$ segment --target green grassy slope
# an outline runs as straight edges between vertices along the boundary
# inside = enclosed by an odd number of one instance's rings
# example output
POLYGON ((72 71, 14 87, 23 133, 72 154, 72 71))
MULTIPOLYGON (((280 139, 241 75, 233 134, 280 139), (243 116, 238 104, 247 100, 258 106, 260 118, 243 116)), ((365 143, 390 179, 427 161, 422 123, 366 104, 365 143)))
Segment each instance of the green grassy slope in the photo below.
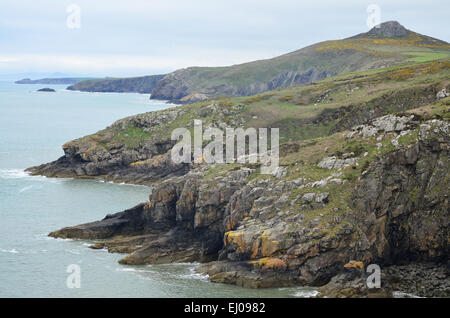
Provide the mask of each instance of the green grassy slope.
MULTIPOLYGON (((450 58, 442 61, 416 64, 408 66, 399 66, 383 69, 349 73, 321 80, 314 83, 275 90, 248 97, 220 97, 182 106, 183 115, 165 124, 152 127, 142 127, 114 125, 115 128, 109 127, 93 135, 87 136, 81 139, 98 142, 98 138, 102 139, 101 146, 108 150, 119 142, 129 148, 133 148, 147 140, 168 140, 173 129, 181 127, 192 128, 193 119, 201 119, 205 127, 209 125, 217 126, 272 127, 280 127, 280 144, 324 136, 347 129, 373 118, 396 112, 402 112, 432 104, 436 101, 436 93, 443 88, 450 86, 450 58), (216 107, 220 112, 202 116, 200 110, 209 107, 216 107)), ((133 116, 137 118, 149 115, 149 113, 133 116)), ((173 110, 160 111, 160 116, 173 110)))
POLYGON ((266 91, 310 82, 348 72, 370 70, 400 64, 431 61, 445 58, 450 56, 450 45, 446 42, 434 39, 405 29, 405 36, 387 38, 371 37, 369 32, 347 39, 322 42, 285 55, 270 59, 225 67, 193 67, 177 71, 168 75, 159 82, 152 94, 152 98, 159 99, 179 100, 189 94, 198 93, 211 97, 220 96, 249 96, 266 91))

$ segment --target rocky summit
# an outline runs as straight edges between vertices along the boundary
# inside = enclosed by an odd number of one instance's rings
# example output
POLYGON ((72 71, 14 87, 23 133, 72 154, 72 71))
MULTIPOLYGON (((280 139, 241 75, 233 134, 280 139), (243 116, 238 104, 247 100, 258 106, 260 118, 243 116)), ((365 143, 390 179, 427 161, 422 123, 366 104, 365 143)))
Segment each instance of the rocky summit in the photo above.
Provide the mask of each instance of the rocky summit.
POLYGON ((95 134, 68 142, 63 147, 65 155, 56 161, 29 169, 30 173, 56 177, 92 178, 150 185, 152 189, 148 200, 124 211, 107 215, 99 221, 64 228, 50 233, 51 237, 93 240, 91 248, 129 254, 120 260, 120 264, 156 264, 176 262, 201 262, 200 272, 208 275, 210 281, 255 288, 301 285, 320 286, 318 297, 390 297, 404 295, 441 297, 450 295, 448 262, 449 212, 449 121, 450 101, 448 95, 450 66, 447 59, 370 72, 351 73, 310 84, 265 93, 249 97, 217 98, 156 112, 137 115, 122 119, 95 134), (170 138, 171 130, 181 127, 193 129, 195 119, 203 120, 203 128, 250 127, 280 127, 280 166, 272 175, 261 175, 259 165, 253 163, 211 164, 202 163, 174 164, 169 157, 174 143, 170 138), (381 288, 369 288, 367 282, 373 264, 381 268, 381 288), (422 278, 404 280, 406 276, 422 278))
POLYGON ((398 37, 403 37, 407 35, 408 31, 408 30, 401 25, 401 24, 396 21, 388 21, 372 28, 366 35, 369 37, 393 38, 398 37))

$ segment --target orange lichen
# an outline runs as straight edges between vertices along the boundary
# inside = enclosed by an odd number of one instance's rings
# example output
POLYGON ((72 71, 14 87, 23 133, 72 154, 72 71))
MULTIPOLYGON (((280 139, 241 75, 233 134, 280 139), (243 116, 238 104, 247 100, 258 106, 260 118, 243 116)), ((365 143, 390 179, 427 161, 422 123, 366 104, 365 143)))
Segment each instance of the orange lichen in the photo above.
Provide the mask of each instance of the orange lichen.
POLYGON ((243 237, 243 232, 235 231, 230 231, 225 233, 224 238, 224 244, 225 246, 235 244, 237 245, 237 252, 244 253, 245 251, 245 243, 243 237))
POLYGON ((287 265, 285 261, 279 258, 267 257, 263 258, 262 258, 255 260, 250 261, 249 263, 254 266, 265 269, 286 269, 287 265))
POLYGON ((130 166, 139 166, 144 164, 146 162, 144 161, 137 161, 132 163, 131 162, 130 166))
POLYGON ((351 260, 350 262, 344 265, 344 268, 351 268, 360 269, 364 269, 364 265, 363 262, 359 261, 357 261, 351 260))
POLYGON ((280 242, 270 239, 267 235, 268 230, 265 230, 253 243, 252 250, 252 254, 251 252, 250 258, 253 259, 260 257, 267 257, 272 255, 277 251, 280 249, 280 242))

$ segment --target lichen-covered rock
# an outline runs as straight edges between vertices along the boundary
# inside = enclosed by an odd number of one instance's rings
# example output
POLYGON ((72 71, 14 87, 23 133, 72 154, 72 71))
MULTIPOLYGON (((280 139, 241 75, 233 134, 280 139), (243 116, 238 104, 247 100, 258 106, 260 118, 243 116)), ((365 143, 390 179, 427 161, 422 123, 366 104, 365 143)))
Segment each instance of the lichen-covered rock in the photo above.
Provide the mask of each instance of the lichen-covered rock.
POLYGON ((350 166, 354 164, 357 164, 358 158, 352 158, 340 159, 334 156, 332 157, 328 157, 323 159, 318 165, 319 167, 331 170, 332 169, 340 170, 342 168, 350 166))
POLYGON ((388 115, 385 116, 379 117, 372 120, 366 124, 357 126, 352 129, 352 131, 347 134, 347 138, 353 138, 356 136, 361 136, 365 138, 372 137, 376 135, 381 132, 387 133, 400 132, 417 127, 417 120, 415 115, 404 116, 388 115))
POLYGON ((446 90, 446 88, 444 88, 436 94, 436 98, 439 99, 445 98, 450 96, 450 92, 449 94, 446 90))

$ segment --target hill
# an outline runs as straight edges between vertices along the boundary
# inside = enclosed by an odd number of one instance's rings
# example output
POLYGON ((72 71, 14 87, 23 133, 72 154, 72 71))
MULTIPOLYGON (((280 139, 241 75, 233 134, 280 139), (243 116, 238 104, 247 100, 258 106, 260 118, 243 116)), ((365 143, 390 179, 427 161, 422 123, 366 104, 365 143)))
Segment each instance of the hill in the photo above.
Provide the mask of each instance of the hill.
POLYGON ((408 30, 395 21, 382 23, 380 27, 347 39, 322 42, 275 58, 225 67, 191 67, 173 72, 164 77, 156 86, 152 93, 151 99, 164 99, 180 102, 184 102, 196 101, 199 97, 206 98, 221 96, 248 96, 280 88, 284 88, 300 84, 310 83, 325 78, 335 76, 342 73, 375 69, 401 64, 430 61, 445 58, 450 55, 450 46, 447 42, 439 40, 408 30))
POLYGON ((69 86, 67 89, 70 90, 74 90, 90 92, 132 92, 150 94, 158 82, 166 75, 152 75, 148 76, 125 78, 117 78, 95 79, 90 80, 82 81, 74 85, 69 86))

